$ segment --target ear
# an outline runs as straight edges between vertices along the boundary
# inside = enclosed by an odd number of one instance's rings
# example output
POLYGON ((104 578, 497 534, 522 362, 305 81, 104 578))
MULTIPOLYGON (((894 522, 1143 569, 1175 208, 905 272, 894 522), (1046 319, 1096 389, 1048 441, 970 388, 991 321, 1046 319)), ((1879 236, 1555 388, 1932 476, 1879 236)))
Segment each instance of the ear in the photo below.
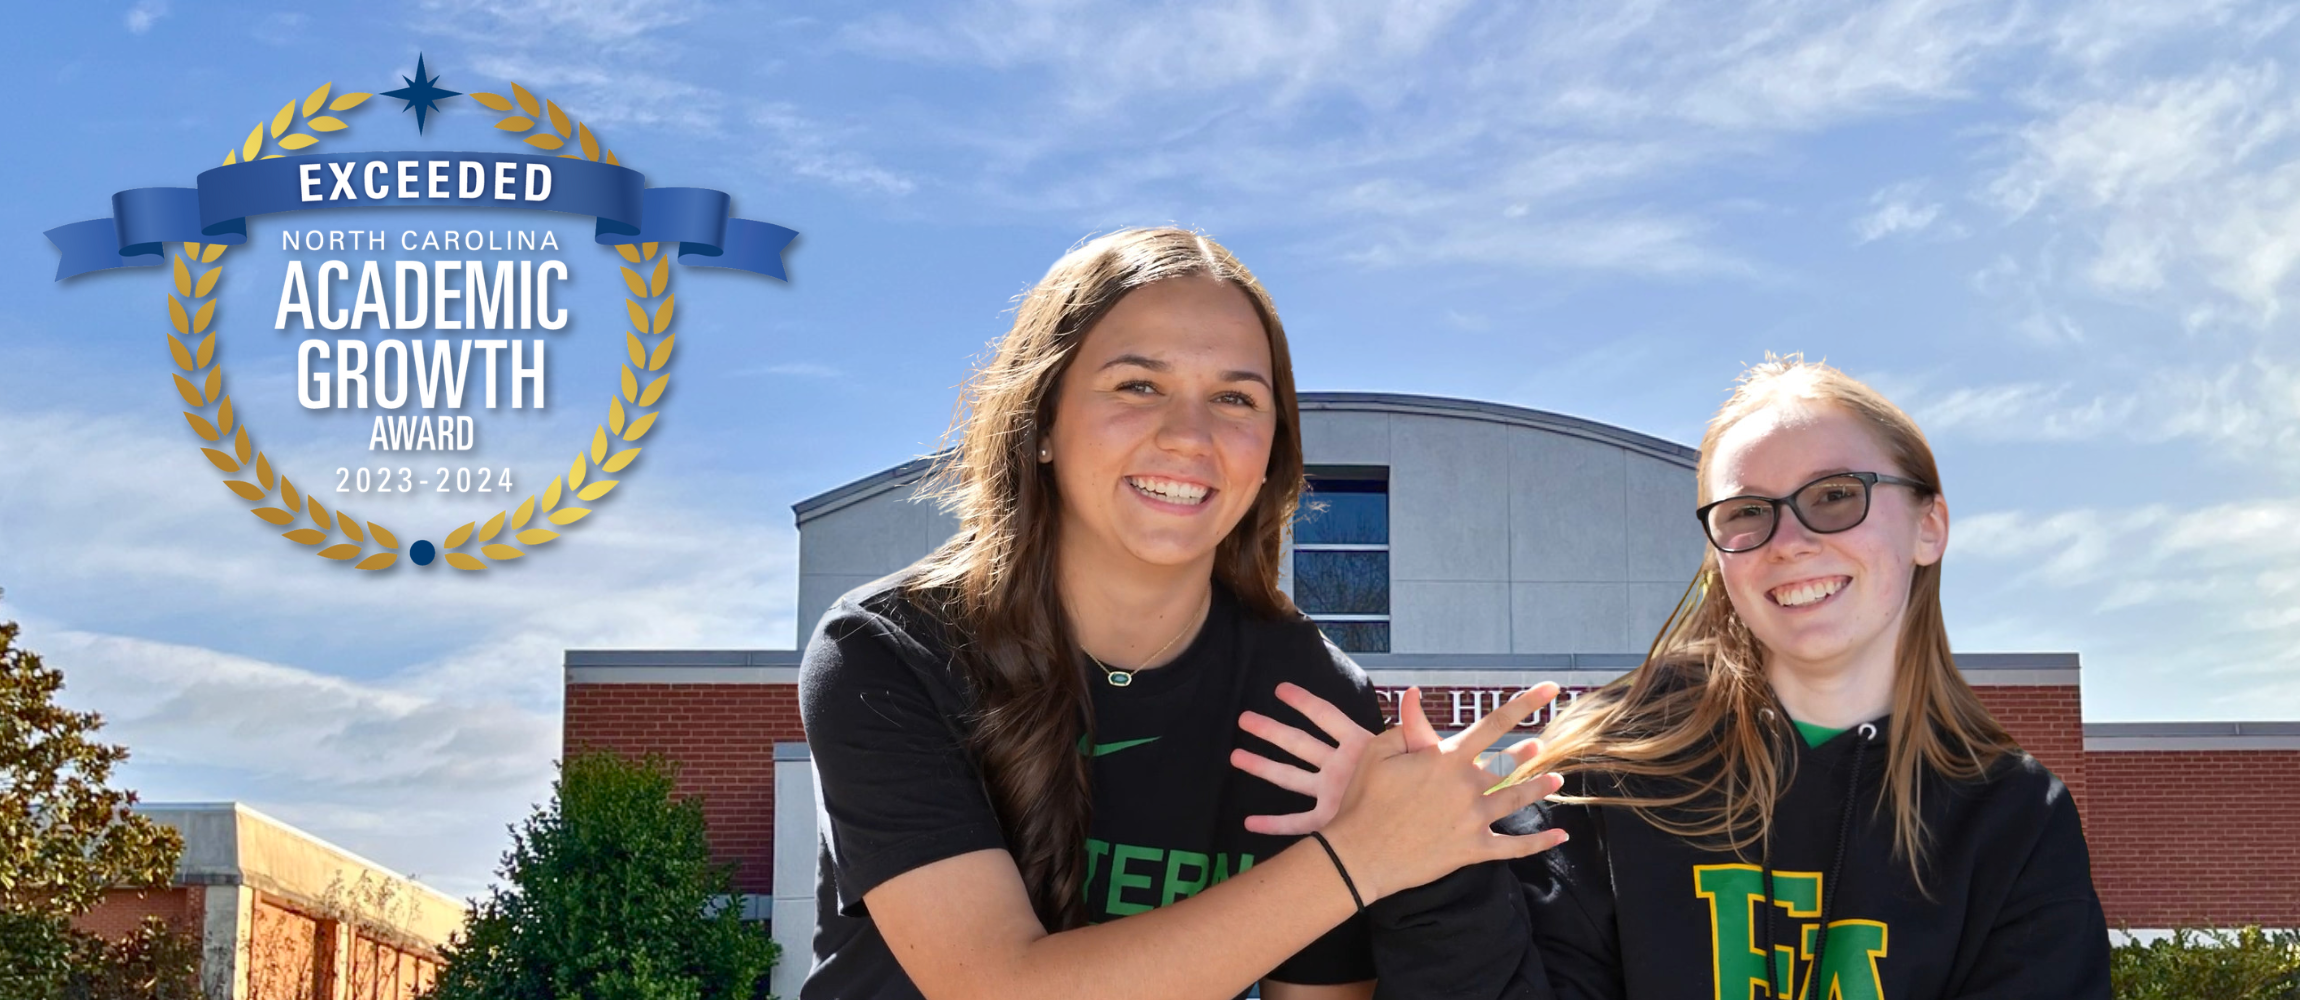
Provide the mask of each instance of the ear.
POLYGON ((1915 563, 1921 566, 1937 564, 1942 558, 1948 541, 1950 518, 1945 496, 1936 494, 1931 498, 1927 507, 1919 516, 1913 554, 1915 563))

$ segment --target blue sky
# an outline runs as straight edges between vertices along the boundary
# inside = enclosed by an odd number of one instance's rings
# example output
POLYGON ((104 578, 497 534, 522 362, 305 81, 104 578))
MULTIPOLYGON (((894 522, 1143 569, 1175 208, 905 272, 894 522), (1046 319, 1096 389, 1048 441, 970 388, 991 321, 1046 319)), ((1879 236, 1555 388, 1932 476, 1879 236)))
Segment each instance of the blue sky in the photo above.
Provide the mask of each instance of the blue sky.
MULTIPOLYGON (((791 502, 932 449, 970 360, 1003 329, 1010 300, 1081 236, 1130 224, 1183 223, 1218 236, 1264 279, 1287 321, 1303 388, 1451 394, 1561 411, 1691 443, 1740 368, 1771 350, 1824 357, 1887 391, 1932 435, 1955 516, 1945 597, 1961 649, 2080 651, 2090 719, 2300 719, 2300 356, 2291 309, 2300 250, 2300 30, 2288 5, 2207 0, 2061 5, 2014 3, 1113 4, 1002 0, 902 7, 556 1, 267 6, 140 0, 13 13, 0 41, 21 91, 0 261, 13 284, 0 310, 0 606, 136 753, 124 776, 150 800, 241 799, 453 893, 478 891, 512 823, 545 793, 558 737, 561 650, 570 647, 788 647, 796 583, 791 502), (740 214, 798 229, 789 282, 681 269, 675 388, 627 488, 569 540, 481 582, 433 571, 362 580, 270 536, 201 459, 166 382, 160 271, 112 272, 55 285, 46 228, 103 214, 115 189, 188 183, 258 122, 325 80, 341 91, 396 88, 421 52, 446 89, 499 91, 516 79, 587 123, 654 183, 729 190, 740 214)), ((253 250, 229 254, 221 308, 235 393, 268 448, 331 496, 335 468, 365 461, 365 415, 296 408, 291 333, 274 332, 280 221, 256 219, 253 250)), ((577 325, 553 343, 550 407, 485 417, 477 464, 514 467, 523 494, 548 481, 601 416, 618 351, 615 277, 579 220, 554 219, 575 276, 577 325)), ((346 148, 512 149, 482 107, 450 100, 422 138, 394 101, 352 111, 346 148)), ((447 527, 493 512, 477 496, 351 498, 367 519, 447 527)), ((298 227, 465 228, 473 216, 369 210, 299 216, 298 227)), ((534 214, 475 224, 537 229, 534 214)))

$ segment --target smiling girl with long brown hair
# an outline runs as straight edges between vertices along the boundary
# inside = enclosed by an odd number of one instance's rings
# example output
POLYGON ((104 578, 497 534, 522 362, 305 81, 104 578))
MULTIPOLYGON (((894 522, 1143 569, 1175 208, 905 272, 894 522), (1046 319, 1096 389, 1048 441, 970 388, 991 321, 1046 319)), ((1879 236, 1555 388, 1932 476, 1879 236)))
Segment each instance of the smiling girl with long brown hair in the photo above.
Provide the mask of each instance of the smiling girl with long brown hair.
MULTIPOLYGON (((1493 795, 1466 742, 1436 744, 1426 725, 1373 739, 1314 842, 1245 820, 1296 811, 1307 799, 1229 766, 1232 751, 1279 752, 1234 728, 1242 712, 1297 719, 1275 693, 1282 683, 1318 694, 1370 730, 1381 723, 1367 678, 1277 588, 1281 541, 1303 484, 1298 415, 1284 333, 1266 292, 1227 251, 1199 234, 1166 229, 1116 232, 1072 250, 1021 301, 1011 330, 971 382, 941 483, 961 523, 954 537, 905 571, 845 595, 821 621, 802 659, 801 707, 818 780, 822 842, 814 963, 801 997, 1236 997, 1259 981, 1267 998, 1366 997, 1376 973, 1365 906, 1473 863, 1549 848, 1559 835, 1497 836, 1488 824, 1555 787, 1546 780, 1493 795)), ((1540 697, 1517 700, 1476 729, 1489 741, 1535 709, 1540 697)))

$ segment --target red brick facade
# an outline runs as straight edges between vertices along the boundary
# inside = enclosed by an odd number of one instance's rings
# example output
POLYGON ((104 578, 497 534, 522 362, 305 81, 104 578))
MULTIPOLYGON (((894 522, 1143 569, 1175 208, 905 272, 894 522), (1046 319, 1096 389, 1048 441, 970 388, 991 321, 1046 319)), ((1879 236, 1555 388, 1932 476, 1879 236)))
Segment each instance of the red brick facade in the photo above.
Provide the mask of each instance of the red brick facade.
POLYGON ((566 690, 563 741, 570 753, 590 746, 636 756, 657 752, 679 765, 678 791, 701 795, 716 860, 736 865, 735 892, 767 895, 771 890, 773 842, 773 744, 804 740, 795 684, 570 684, 566 690))
POLYGON ((2300 760, 2300 750, 2148 751, 2093 752, 2087 756, 2092 796, 2085 816, 2096 885, 2112 925, 2163 927, 2188 924, 2300 926, 2300 760))
MULTIPOLYGON (((2087 750, 2078 685, 1988 685, 1976 687, 1983 701, 2019 742, 2065 782, 2085 819, 2096 884, 2112 926, 2159 928, 2188 923, 2300 926, 2300 840, 2290 833, 2300 822, 2300 750, 2087 750)), ((716 857, 739 865, 736 891, 766 895, 773 891, 773 744, 804 740, 793 682, 762 683, 569 683, 564 736, 568 748, 590 745, 632 754, 659 752, 681 763, 680 790, 703 795, 716 857)), ((1497 688, 1424 687, 1423 708, 1436 728, 1453 728, 1458 707, 1471 719, 1496 703, 1497 688)), ((1397 688, 1383 688, 1385 702, 1393 704, 1397 688)))
MULTIPOLYGON (((1993 685, 1975 688, 1985 706, 2006 727, 2021 746, 2051 769, 2070 789, 2082 812, 2087 768, 2078 688, 2073 686, 2017 686, 1993 685)), ((1424 686, 1421 694, 1424 715, 1437 730, 1453 729, 1491 709, 1512 692, 1489 687, 1424 686)), ((1378 687, 1388 718, 1396 720, 1396 697, 1403 688, 1378 687)), ((1526 729, 1530 736, 1546 718, 1546 713, 1530 721, 1526 729)), ((1567 691, 1552 707, 1561 709, 1578 690, 1567 691)), ((2300 819, 2300 810, 2295 810, 2294 818, 2300 819)))
POLYGON ((109 889, 93 909, 72 921, 78 930, 115 939, 125 937, 138 929, 146 916, 157 916, 167 921, 180 931, 197 936, 202 926, 204 907, 204 887, 195 885, 152 889, 109 889))

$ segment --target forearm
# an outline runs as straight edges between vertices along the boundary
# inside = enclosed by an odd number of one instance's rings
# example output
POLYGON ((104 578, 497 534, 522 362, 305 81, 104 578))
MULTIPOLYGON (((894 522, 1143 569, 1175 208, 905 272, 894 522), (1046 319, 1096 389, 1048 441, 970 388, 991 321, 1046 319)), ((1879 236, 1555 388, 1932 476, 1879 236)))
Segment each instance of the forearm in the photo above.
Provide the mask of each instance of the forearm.
POLYGON ((1315 843, 1301 841, 1273 857, 1190 898, 1124 919, 1040 938, 1029 945, 1014 989, 1000 996, 1058 996, 1080 998, 1140 996, 1230 998, 1353 914, 1356 908, 1332 863, 1315 843))
POLYGON ((920 989, 933 1000, 999 1000, 1019 996, 1079 998, 1164 997, 1228 1000, 1353 914, 1356 907, 1332 863, 1316 844, 1304 841, 1190 898, 1116 921, 1048 934, 1031 918, 1027 932, 994 936, 1012 944, 959 951, 945 949, 933 935, 904 935, 895 952, 920 989))

